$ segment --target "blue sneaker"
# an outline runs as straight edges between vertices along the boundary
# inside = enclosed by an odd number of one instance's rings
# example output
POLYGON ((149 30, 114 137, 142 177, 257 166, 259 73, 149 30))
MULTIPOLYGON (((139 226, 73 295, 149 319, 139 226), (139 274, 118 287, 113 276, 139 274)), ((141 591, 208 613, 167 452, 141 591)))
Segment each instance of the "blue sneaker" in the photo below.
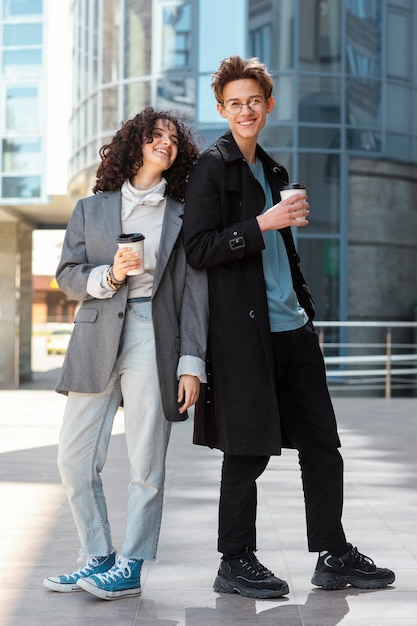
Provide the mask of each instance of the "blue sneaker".
POLYGON ((100 598, 108 600, 117 599, 121 597, 138 595, 141 593, 140 580, 140 575, 143 559, 127 558, 120 557, 115 565, 105 573, 100 573, 92 575, 87 578, 81 578, 77 581, 77 585, 86 591, 100 598))
POLYGON ((115 551, 109 555, 102 557, 87 557, 87 561, 84 566, 70 574, 46 578, 43 582, 44 586, 54 591, 63 592, 70 592, 81 591, 81 587, 77 586, 77 582, 81 579, 92 576, 94 574, 105 572, 114 566, 115 560, 115 551))

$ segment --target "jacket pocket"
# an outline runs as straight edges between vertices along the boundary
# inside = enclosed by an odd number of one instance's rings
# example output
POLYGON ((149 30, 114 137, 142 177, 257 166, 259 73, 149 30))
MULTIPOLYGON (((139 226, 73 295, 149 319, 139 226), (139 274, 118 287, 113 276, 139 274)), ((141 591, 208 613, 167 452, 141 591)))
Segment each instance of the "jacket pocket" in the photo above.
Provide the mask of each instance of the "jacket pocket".
POLYGON ((96 309, 83 309, 81 308, 78 312, 74 320, 74 323, 87 322, 95 322, 97 318, 98 314, 98 310, 96 309))

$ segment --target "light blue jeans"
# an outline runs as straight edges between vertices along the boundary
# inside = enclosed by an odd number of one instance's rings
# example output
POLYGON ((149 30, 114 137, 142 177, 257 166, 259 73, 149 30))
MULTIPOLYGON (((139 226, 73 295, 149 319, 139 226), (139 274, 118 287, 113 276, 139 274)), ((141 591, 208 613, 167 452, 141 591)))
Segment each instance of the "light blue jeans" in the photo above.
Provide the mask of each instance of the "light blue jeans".
POLYGON ((80 555, 105 556, 114 550, 102 482, 100 474, 106 459, 114 418, 123 397, 126 438, 131 478, 128 490, 128 503, 125 533, 120 556, 153 560, 156 556, 162 513, 166 453, 172 424, 165 419, 162 407, 156 367, 155 345, 150 302, 128 304, 119 355, 106 389, 101 393, 90 394, 69 392, 59 442, 58 465, 80 539, 80 555))

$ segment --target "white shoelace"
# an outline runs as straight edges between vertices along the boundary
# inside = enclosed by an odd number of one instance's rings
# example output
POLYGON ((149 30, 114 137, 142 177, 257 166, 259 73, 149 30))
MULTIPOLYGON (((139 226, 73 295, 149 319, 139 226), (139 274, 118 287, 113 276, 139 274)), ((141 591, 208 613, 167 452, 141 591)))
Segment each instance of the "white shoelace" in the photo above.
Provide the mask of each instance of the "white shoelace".
POLYGON ((86 556, 88 557, 83 556, 82 559, 88 559, 84 566, 75 571, 71 574, 65 576, 66 579, 70 581, 75 578, 81 577, 85 577, 97 567, 99 563, 98 558, 93 556, 86 556))
POLYGON ((132 575, 130 564, 134 562, 134 559, 124 558, 120 558, 117 562, 111 569, 106 572, 102 573, 96 575, 100 582, 104 584, 117 581, 119 579, 124 578, 128 578, 132 575))

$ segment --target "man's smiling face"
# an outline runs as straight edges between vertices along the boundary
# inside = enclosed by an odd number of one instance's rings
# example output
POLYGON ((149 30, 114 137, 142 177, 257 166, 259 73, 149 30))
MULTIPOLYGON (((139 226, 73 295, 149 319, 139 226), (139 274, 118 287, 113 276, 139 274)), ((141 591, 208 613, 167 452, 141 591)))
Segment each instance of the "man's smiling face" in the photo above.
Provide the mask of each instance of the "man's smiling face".
POLYGON ((260 132, 265 125, 266 121, 266 115, 274 108, 274 99, 271 97, 265 101, 265 94, 256 79, 247 78, 232 81, 226 84, 223 90, 223 103, 217 105, 217 109, 222 117, 227 119, 232 133, 237 143, 247 143, 256 142, 260 132), (233 102, 243 104, 241 111, 233 115, 228 112, 224 107, 233 102), (246 104, 254 99, 263 101, 260 110, 253 110, 246 104))

